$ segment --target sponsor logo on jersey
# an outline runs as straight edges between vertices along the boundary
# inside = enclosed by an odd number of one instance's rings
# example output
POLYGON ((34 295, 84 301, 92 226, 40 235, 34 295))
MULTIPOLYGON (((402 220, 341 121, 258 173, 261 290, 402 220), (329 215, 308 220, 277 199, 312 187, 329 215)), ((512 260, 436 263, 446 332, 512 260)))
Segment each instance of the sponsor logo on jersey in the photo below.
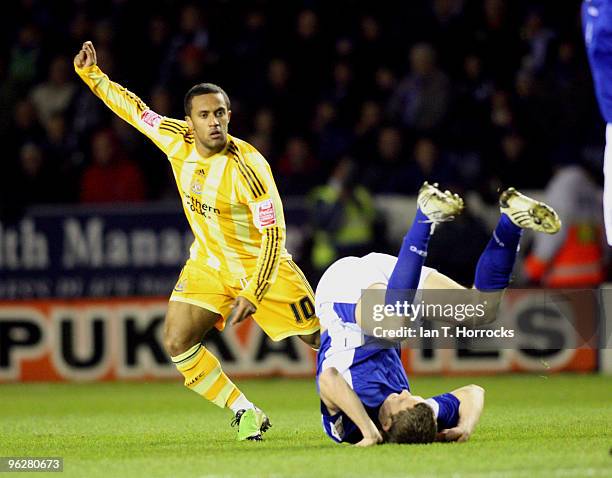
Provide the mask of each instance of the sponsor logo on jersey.
POLYGON ((276 216, 274 207, 273 203, 271 199, 267 199, 256 204, 256 216, 258 220, 259 226, 261 228, 277 224, 276 223, 276 216))
POLYGON ((174 288, 175 291, 180 292, 184 291, 186 283, 186 279, 183 279, 178 281, 174 288))
POLYGON ((220 210, 207 204, 203 202, 197 197, 186 193, 184 195, 186 203, 188 207, 191 211, 201 215, 205 217, 205 218, 209 218, 211 213, 215 214, 220 215, 220 210))
POLYGON ((158 127, 162 120, 162 118, 160 115, 149 109, 147 109, 141 114, 141 118, 143 122, 144 122, 151 127, 154 128, 158 127))

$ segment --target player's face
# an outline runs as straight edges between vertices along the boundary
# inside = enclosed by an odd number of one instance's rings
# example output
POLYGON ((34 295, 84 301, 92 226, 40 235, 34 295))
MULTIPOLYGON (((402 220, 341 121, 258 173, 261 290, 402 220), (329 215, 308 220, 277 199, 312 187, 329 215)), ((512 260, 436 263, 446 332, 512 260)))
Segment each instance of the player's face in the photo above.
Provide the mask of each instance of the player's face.
POLYGON ((227 141, 228 127, 230 121, 231 113, 227 108, 223 95, 220 93, 208 93, 210 94, 199 95, 192 98, 191 113, 186 119, 188 125, 193 131, 198 141, 208 152, 213 154, 222 150, 225 146, 227 141))
POLYGON ((422 397, 410 394, 406 389, 399 394, 395 393, 390 394, 382 405, 379 418, 382 425, 386 431, 390 428, 392 421, 392 417, 401 411, 412 408, 417 404, 425 401, 422 397))

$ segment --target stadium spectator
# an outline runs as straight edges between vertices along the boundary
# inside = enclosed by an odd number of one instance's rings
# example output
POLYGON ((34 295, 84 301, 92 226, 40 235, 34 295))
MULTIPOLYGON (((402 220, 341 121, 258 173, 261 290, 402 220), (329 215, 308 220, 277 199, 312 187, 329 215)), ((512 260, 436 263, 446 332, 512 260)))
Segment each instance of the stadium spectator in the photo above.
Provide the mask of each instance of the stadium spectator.
POLYGON ((550 60, 553 41, 555 40, 555 36, 554 32, 545 26, 543 20, 541 12, 535 8, 527 14, 521 30, 521 36, 523 40, 528 46, 529 52, 522 62, 524 67, 536 72, 542 72, 545 68, 550 60))
POLYGON ((460 149, 477 150, 482 149, 485 142, 483 138, 487 136, 486 132, 491 128, 489 115, 491 98, 494 88, 492 81, 486 75, 483 69, 482 59, 476 53, 468 53, 463 60, 463 70, 456 83, 453 105, 450 120, 450 135, 452 140, 460 149))
POLYGON ((349 256, 360 256, 365 254, 378 244, 376 232, 377 222, 376 212, 372 196, 366 188, 357 182, 357 169, 355 163, 349 157, 343 157, 334 170, 327 184, 316 188, 310 193, 311 213, 311 222, 313 230, 313 241, 311 255, 311 262, 318 276, 334 261, 340 257, 349 256))
POLYGON ((35 108, 30 99, 21 99, 15 106, 12 124, 6 135, 5 139, 12 148, 8 148, 16 158, 18 152, 24 144, 29 142, 36 143, 42 142, 44 135, 44 131, 39 123, 35 108))
POLYGON ((509 95, 506 91, 499 89, 493 92, 491 98, 490 123, 493 128, 499 130, 505 130, 513 127, 515 119, 515 115, 511 107, 509 95))
MULTIPOLYGON (((195 67, 190 63, 197 60, 204 61, 209 46, 210 37, 201 9, 195 4, 187 4, 180 9, 179 31, 171 38, 167 54, 163 61, 161 69, 162 81, 169 81, 173 76, 173 72, 179 69, 188 69, 195 67), (183 65, 179 67, 179 62, 183 65)), ((191 85, 179 91, 186 91, 191 85)), ((183 70, 183 74, 187 73, 183 70)))
POLYGON ((163 116, 180 116, 180 114, 172 105, 172 101, 170 93, 167 88, 159 85, 152 90, 151 97, 150 105, 153 110, 159 114, 163 116))
POLYGON ((80 158, 74 152, 75 148, 73 143, 75 139, 67 130, 67 124, 64 115, 55 112, 51 117, 45 126, 46 138, 41 148, 46 152, 47 159, 49 166, 54 172, 56 176, 56 180, 54 196, 61 202, 74 202, 77 197, 77 188, 80 164, 79 163, 80 158))
POLYGON ((397 76, 394 71, 394 70, 387 66, 383 65, 375 71, 375 83, 373 91, 369 92, 369 95, 374 99, 385 104, 392 95, 397 83, 397 76))
POLYGON ((337 111, 337 119, 343 124, 350 124, 356 114, 357 102, 358 98, 352 68, 345 62, 338 62, 332 66, 332 78, 331 85, 325 90, 323 97, 334 105, 337 111))
POLYGON ((110 50, 114 47, 115 34, 113 26, 113 23, 111 19, 106 18, 99 21, 95 23, 93 31, 93 36, 94 40, 99 47, 110 50))
POLYGON ((377 132, 382 119, 382 112, 379 103, 370 100, 362 103, 358 121, 357 122, 354 129, 355 141, 355 151, 366 151, 365 156, 372 156, 373 152, 372 148, 375 142, 377 132))
POLYGON ((527 188, 533 187, 538 181, 540 177, 533 178, 533 173, 542 169, 537 165, 541 159, 533 155, 527 149, 527 145, 524 137, 517 132, 510 132, 502 137, 500 144, 500 151, 498 154, 499 161, 496 170, 502 185, 507 186, 516 185, 516 187, 527 188), (523 174, 526 169, 530 171, 529 175, 523 174))
POLYGON ((19 158, 16 187, 25 193, 19 195, 23 205, 27 205, 45 203, 54 203, 58 197, 61 190, 61 184, 58 183, 58 178, 57 171, 54 171, 44 154, 43 150, 38 144, 31 142, 27 142, 21 147, 19 158))
POLYGON ((71 77, 70 63, 66 57, 56 57, 52 62, 49 68, 47 81, 35 87, 30 95, 37 112, 39 120, 45 125, 54 113, 65 113, 68 109, 72 101, 76 91, 76 87, 74 83, 70 81, 71 77))
POLYGON ((510 82, 519 67, 521 55, 518 28, 514 18, 510 16, 507 0, 484 0, 482 13, 482 17, 476 27, 474 36, 475 40, 475 47, 481 52, 486 68, 491 74, 493 79, 500 85, 505 86, 510 82))
POLYGON ((300 99, 296 97, 295 92, 292 90, 290 82, 290 72, 288 63, 284 60, 279 58, 274 58, 268 63, 267 78, 267 83, 263 86, 263 90, 258 97, 257 107, 270 107, 275 113, 278 123, 280 138, 284 139, 290 124, 292 128, 297 129, 300 127, 294 123, 302 125, 304 112, 298 108, 295 108, 296 103, 301 104, 300 99))
POLYGON ((25 91, 37 77, 42 55, 41 40, 41 35, 39 30, 35 25, 28 23, 19 30, 16 41, 10 51, 10 57, 8 69, 8 75, 9 81, 17 94, 23 94, 25 91))
POLYGON ((317 146, 316 155, 319 160, 325 167, 326 171, 330 170, 334 161, 349 150, 352 140, 352 136, 350 131, 345 122, 339 120, 337 109, 333 104, 328 101, 323 101, 317 105, 315 115, 312 126, 312 132, 314 136, 314 142, 317 146))
POLYGON ((276 124, 276 119, 274 113, 271 109, 264 107, 254 112, 251 116, 251 125, 247 129, 250 134, 247 141, 257 148, 266 158, 270 158, 269 160, 273 167, 275 167, 274 159, 276 159, 278 152, 276 148, 279 142, 277 139, 279 134, 279 129, 276 124))
POLYGON ((68 30, 69 36, 69 42, 70 46, 79 45, 88 38, 92 30, 92 23, 88 15, 81 6, 81 8, 77 8, 74 15, 70 21, 68 30))
POLYGON ((410 177, 409 190, 412 192, 416 192, 424 182, 443 184, 445 188, 450 188, 457 189, 457 176, 452 169, 451 165, 441 153, 437 144, 430 137, 421 137, 415 142, 413 150, 413 161, 411 165, 409 177, 410 177))
MULTIPOLYGON (((238 72, 240 68, 257 68, 259 64, 266 56, 269 49, 268 18, 263 11, 257 10, 247 12, 244 18, 244 26, 240 31, 236 40, 233 44, 232 48, 237 64, 233 65, 233 69, 238 72)), ((241 80, 241 85, 246 89, 251 78, 245 77, 241 80)))
POLYGON ((422 132, 428 132, 441 127, 448 110, 450 98, 450 84, 447 75, 438 68, 436 62, 436 52, 430 44, 420 43, 412 47, 410 54, 410 73, 402 79, 396 89, 389 105, 391 114, 404 126, 422 132))
POLYGON ((144 200, 144 186, 141 172, 131 160, 123 155, 116 137, 110 130, 104 130, 95 134, 92 140, 92 164, 86 168, 82 177, 80 197, 82 203, 106 203, 110 202, 139 201, 144 200))
POLYGON ((465 0, 434 0, 429 2, 430 18, 425 17, 424 21, 421 26, 423 30, 423 36, 432 43, 439 55, 439 64, 453 77, 461 68, 461 63, 469 44, 470 34, 464 12, 465 0))
POLYGON ((386 126, 380 130, 377 139, 377 148, 375 157, 370 159, 364 159, 364 164, 367 164, 363 177, 365 185, 374 193, 398 194, 408 195, 415 192, 410 186, 410 167, 409 160, 405 153, 405 150, 400 131, 396 128, 390 126, 386 126))
POLYGON ((172 74, 168 83, 168 88, 172 91, 187 91, 194 85, 200 83, 205 76, 205 64, 207 60, 206 51, 194 45, 188 44, 178 53, 176 69, 172 69, 172 74))
POLYGON ((285 57, 299 59, 293 65, 296 78, 309 78, 313 85, 312 91, 307 92, 312 99, 316 96, 316 91, 320 91, 322 79, 320 75, 312 75, 313 72, 319 70, 322 64, 328 64, 329 60, 329 56, 325 41, 322 36, 319 17, 316 12, 310 9, 304 9, 297 14, 295 33, 292 39, 288 43, 289 48, 285 53, 285 57))
MULTIPOLYGON (((71 94, 72 83, 62 85, 57 95, 44 71, 49 65, 62 77, 60 61, 53 58, 67 54, 93 36, 97 41, 99 61, 106 73, 118 78, 115 65, 130 79, 129 88, 152 93, 145 101, 162 113, 181 119, 183 112, 180 103, 169 104, 168 93, 182 92, 201 80, 226 84, 234 100, 233 125, 270 153, 270 164, 276 165, 290 137, 304 136, 310 150, 325 167, 319 176, 320 184, 347 150, 359 163, 362 174, 372 173, 379 149, 394 151, 395 143, 379 148, 378 135, 383 124, 400 130, 402 141, 435 133, 436 142, 453 161, 468 186, 489 189, 498 183, 498 152, 503 149, 502 138, 520 131, 526 151, 543 166, 532 186, 544 188, 550 169, 566 152, 600 145, 602 137, 593 131, 598 119, 578 24, 568 19, 577 18, 578 2, 555 2, 512 0, 406 2, 393 8, 372 10, 358 6, 349 14, 333 4, 233 4, 212 0, 203 11, 194 1, 163 2, 145 11, 125 2, 86 2, 70 0, 61 8, 51 8, 39 2, 18 3, 16 15, 0 19, 7 43, 0 55, 0 103, 3 107, 0 134, 11 152, 10 162, 17 166, 21 145, 34 140, 49 159, 58 154, 39 128, 57 113, 63 114, 71 139, 63 146, 74 164, 84 164, 92 135, 112 125, 108 111, 87 90, 71 94), (267 110, 274 126, 271 131, 249 130, 246 122, 255 120, 261 110, 267 110), (24 99, 33 98, 39 118, 30 119, 24 99), (410 52, 410 71, 403 71, 410 52), (13 125, 12 117, 22 117, 13 125)), ((166 170, 148 170, 146 182, 152 198, 164 197, 166 170)), ((150 147, 133 144, 118 128, 132 160, 145 163, 154 152, 150 147)), ((399 191, 399 187, 378 184, 380 178, 363 176, 378 190, 399 191)))
POLYGON ((156 87, 162 85, 168 85, 172 70, 176 66, 170 66, 163 63, 164 59, 168 59, 171 46, 170 40, 172 31, 169 23, 171 19, 156 13, 148 19, 146 34, 137 38, 129 37, 135 52, 142 51, 147 51, 146 57, 140 57, 136 54, 132 61, 121 65, 121 72, 128 71, 130 79, 134 82, 133 89, 137 89, 145 91, 150 90, 152 86, 156 87))
POLYGON ((303 194, 309 191, 316 182, 319 172, 320 163, 312 154, 306 141, 302 137, 294 136, 288 140, 284 154, 279 159, 276 170, 279 175, 280 179, 278 186, 280 192, 287 194, 303 194))
POLYGON ((355 41, 355 52, 354 56, 358 61, 355 62, 356 76, 365 81, 367 87, 371 87, 374 82, 376 69, 382 64, 388 64, 393 61, 393 54, 386 49, 387 41, 384 37, 379 20, 371 15, 365 15, 360 19, 359 26, 359 32, 355 41))
POLYGON ((574 164, 560 168, 552 178, 546 190, 546 201, 556 209, 564 225, 559 234, 552 236, 537 235, 534 239, 534 244, 531 254, 525 259, 524 272, 529 282, 547 287, 568 288, 593 288, 598 286, 605 280, 608 255, 603 224, 602 198, 603 190, 597 178, 601 176, 601 165, 598 160, 594 165, 583 160, 582 164, 574 164))

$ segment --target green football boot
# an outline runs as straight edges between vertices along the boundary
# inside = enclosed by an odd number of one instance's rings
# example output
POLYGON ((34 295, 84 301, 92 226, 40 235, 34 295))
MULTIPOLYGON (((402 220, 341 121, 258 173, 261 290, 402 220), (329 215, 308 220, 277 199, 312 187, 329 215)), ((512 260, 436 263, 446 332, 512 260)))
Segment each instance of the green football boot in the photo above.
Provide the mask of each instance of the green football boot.
POLYGON ((238 431, 237 440, 241 441, 245 440, 258 441, 262 441, 262 434, 270 428, 271 424, 264 412, 258 409, 243 410, 238 411, 231 423, 231 427, 238 426, 238 431))

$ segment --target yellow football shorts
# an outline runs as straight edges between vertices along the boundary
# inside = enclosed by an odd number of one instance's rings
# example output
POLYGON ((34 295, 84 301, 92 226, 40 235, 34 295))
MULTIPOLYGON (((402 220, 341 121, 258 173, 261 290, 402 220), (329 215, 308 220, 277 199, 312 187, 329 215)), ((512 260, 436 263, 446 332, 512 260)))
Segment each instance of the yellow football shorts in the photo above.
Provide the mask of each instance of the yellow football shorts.
MULTIPOLYGON (((272 340, 277 341, 293 335, 308 335, 320 330, 319 321, 315 314, 314 292, 299 267, 292 260, 285 260, 280 263, 277 277, 258 306, 253 318, 257 323, 272 340)), ((183 269, 170 298, 171 301, 184 302, 201 307, 221 315, 215 326, 218 330, 223 330, 235 298, 247 284, 247 280, 235 281, 224 279, 218 271, 189 259, 183 269)))

